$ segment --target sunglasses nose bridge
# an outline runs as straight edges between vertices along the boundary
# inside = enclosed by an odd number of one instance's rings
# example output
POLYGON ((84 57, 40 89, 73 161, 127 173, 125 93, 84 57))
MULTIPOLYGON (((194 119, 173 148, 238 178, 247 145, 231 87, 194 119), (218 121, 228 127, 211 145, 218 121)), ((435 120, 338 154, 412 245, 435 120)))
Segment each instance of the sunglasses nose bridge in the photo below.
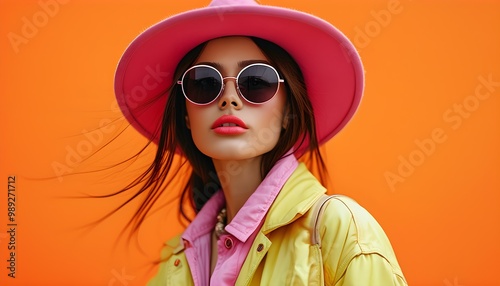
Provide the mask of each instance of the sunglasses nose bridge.
POLYGON ((232 76, 228 76, 226 77, 222 77, 222 86, 221 93, 223 93, 225 89, 226 85, 226 81, 227 79, 232 80, 234 80, 234 87, 238 94, 240 93, 238 86, 238 82, 237 84, 238 78, 233 76, 232 76))
POLYGON ((240 96, 241 96, 239 88, 237 82, 237 77, 231 76, 227 76, 229 77, 222 77, 222 84, 221 91, 219 95, 219 104, 222 106, 226 106, 227 104, 231 105, 235 107, 241 107, 242 104, 240 96), (227 80, 233 80, 234 84, 233 89, 227 90, 226 89, 227 80))
POLYGON ((226 77, 222 77, 222 80, 225 84, 226 79, 230 79, 234 80, 235 84, 237 83, 237 77, 232 76, 228 76, 226 77))

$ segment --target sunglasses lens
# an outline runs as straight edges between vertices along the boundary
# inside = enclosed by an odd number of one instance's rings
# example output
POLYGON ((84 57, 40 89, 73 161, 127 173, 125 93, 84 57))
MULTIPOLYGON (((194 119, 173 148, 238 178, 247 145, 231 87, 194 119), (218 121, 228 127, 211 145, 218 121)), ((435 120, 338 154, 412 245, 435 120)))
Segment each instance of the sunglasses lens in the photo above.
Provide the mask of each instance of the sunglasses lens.
POLYGON ((262 103, 268 101, 276 94, 279 83, 279 78, 277 72, 269 66, 256 64, 249 66, 240 73, 238 80, 238 86, 241 93, 248 101, 255 103, 262 103))
POLYGON ((222 84, 220 75, 217 71, 210 67, 202 66, 198 66, 187 71, 183 78, 182 82, 184 93, 189 100, 195 103, 200 104, 205 104, 209 103, 215 99, 219 94, 221 90, 222 84))

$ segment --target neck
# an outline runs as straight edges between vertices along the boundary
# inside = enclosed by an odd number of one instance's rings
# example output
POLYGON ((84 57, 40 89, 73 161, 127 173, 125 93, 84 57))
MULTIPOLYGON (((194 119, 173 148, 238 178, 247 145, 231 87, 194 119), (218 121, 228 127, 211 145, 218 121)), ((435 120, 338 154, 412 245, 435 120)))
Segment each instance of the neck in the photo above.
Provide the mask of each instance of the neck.
POLYGON ((226 200, 227 218, 227 224, 231 221, 247 200, 260 184, 262 179, 260 171, 261 157, 258 157, 239 161, 233 161, 213 160, 216 171, 226 200))

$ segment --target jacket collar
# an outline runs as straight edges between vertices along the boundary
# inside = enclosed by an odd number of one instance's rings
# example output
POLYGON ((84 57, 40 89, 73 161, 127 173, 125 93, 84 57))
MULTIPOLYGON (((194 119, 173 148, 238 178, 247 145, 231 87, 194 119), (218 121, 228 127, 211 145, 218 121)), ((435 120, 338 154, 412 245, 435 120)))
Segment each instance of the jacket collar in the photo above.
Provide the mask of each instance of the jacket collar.
POLYGON ((267 234, 273 230, 290 223, 302 216, 312 207, 316 200, 326 192, 326 190, 308 170, 306 166, 302 163, 300 163, 283 187, 269 211, 261 230, 263 234, 267 234))
MULTIPOLYGON (((289 178, 271 206, 263 224, 260 232, 265 235, 274 230, 282 226, 289 224, 306 213, 313 205, 326 191, 326 190, 308 170, 304 163, 300 163, 289 178)), ((178 239, 169 244, 174 249, 173 253, 177 254, 185 249, 185 243, 182 239, 178 239)))

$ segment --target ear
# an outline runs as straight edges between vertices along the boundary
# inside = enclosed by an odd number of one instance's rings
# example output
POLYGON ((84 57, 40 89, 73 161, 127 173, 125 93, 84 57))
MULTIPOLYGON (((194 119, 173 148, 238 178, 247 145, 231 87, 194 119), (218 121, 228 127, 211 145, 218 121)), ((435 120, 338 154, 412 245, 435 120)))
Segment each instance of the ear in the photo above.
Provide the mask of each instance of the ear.
POLYGON ((188 115, 186 115, 185 118, 185 122, 188 129, 190 129, 190 123, 188 115))

